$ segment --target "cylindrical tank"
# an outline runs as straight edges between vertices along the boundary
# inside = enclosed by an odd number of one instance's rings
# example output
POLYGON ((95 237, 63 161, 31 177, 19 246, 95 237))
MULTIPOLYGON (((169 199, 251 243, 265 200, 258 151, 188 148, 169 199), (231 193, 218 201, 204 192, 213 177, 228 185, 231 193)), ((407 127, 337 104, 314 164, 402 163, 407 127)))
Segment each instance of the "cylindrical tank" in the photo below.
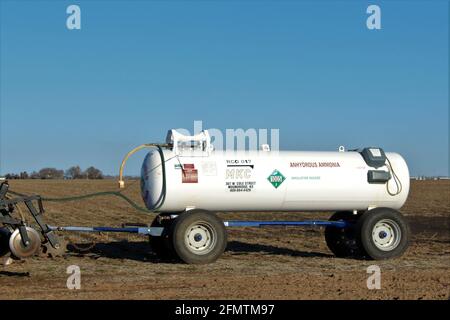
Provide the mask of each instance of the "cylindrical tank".
POLYGON ((362 152, 352 151, 339 152, 283 151, 259 151, 233 152, 211 151, 184 155, 172 149, 163 149, 165 173, 163 173, 161 153, 156 150, 149 151, 144 161, 141 173, 141 192, 147 208, 154 209, 157 205, 160 212, 179 212, 193 208, 215 211, 320 211, 365 210, 374 207, 385 207, 398 209, 405 203, 409 190, 410 179, 407 164, 399 154, 390 152, 385 154, 392 167, 393 171, 384 163, 376 165, 364 158, 362 152), (383 176, 389 176, 383 182, 376 179, 379 173, 383 176))

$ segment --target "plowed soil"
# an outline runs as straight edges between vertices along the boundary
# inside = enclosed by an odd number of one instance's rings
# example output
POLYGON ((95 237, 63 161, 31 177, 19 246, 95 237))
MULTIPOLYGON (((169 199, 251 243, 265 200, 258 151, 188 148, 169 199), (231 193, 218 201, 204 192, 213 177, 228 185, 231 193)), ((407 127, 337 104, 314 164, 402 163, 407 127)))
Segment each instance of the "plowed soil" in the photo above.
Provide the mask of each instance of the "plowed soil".
MULTIPOLYGON (((294 228, 290 227, 254 228, 234 228, 229 230, 229 243, 225 254, 215 263, 208 265, 190 265, 159 260, 150 250, 146 237, 123 234, 96 234, 82 239, 77 233, 66 237, 76 243, 96 242, 90 251, 79 254, 73 247, 65 256, 55 258, 39 257, 14 262, 6 266, 0 266, 0 299, 450 299, 450 181, 413 181, 408 201, 401 210, 409 222, 412 232, 412 244, 403 257, 386 261, 373 261, 335 258, 327 248, 321 228, 294 228), (81 290, 69 290, 66 285, 68 275, 66 271, 69 265, 78 265, 81 271, 81 290), (374 264, 379 265, 381 272, 381 289, 367 289, 367 267, 374 264)), ((154 216, 137 211, 120 198, 106 196, 87 200, 62 203, 46 202, 45 222, 55 225, 102 226, 120 226, 123 222, 150 223, 154 216)), ((10 181, 11 189, 18 192, 54 197, 69 196, 107 190, 116 191, 116 181, 74 181, 16 180, 10 181)), ((220 217, 228 219, 305 219, 328 218, 331 213, 221 213, 220 217)), ((135 181, 130 184, 124 193, 141 205, 139 183, 135 181)))

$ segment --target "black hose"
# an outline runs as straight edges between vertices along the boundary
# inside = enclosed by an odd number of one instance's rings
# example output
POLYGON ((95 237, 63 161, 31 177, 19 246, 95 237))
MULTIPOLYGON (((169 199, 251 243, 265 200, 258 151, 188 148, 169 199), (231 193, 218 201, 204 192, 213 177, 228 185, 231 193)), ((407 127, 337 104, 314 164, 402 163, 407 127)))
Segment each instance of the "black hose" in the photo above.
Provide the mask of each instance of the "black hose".
MULTIPOLYGON (((120 192, 118 191, 105 191, 76 196, 55 198, 41 196, 42 201, 55 202, 63 202, 84 200, 89 198, 101 196, 116 196, 121 198, 129 204, 135 209, 142 212, 149 213, 158 213, 158 211, 163 205, 165 201, 166 195, 166 180, 165 163, 165 159, 163 151, 161 146, 156 146, 160 155, 161 159, 161 163, 163 175, 163 181, 162 192, 161 197, 154 209, 152 210, 142 207, 137 204, 132 200, 120 192)), ((11 189, 7 192, 17 196, 26 197, 27 195, 12 191, 11 189)))
MULTIPOLYGON (((42 201, 55 202, 64 202, 84 200, 90 198, 102 196, 115 196, 119 197, 123 199, 127 202, 134 208, 139 211, 149 213, 153 213, 157 211, 153 210, 149 210, 138 205, 132 200, 126 196, 119 192, 111 191, 102 191, 104 192, 99 192, 82 195, 76 196, 56 198, 46 197, 41 197, 42 201)), ((26 197, 27 195, 16 192, 10 190, 7 192, 17 196, 26 197)))

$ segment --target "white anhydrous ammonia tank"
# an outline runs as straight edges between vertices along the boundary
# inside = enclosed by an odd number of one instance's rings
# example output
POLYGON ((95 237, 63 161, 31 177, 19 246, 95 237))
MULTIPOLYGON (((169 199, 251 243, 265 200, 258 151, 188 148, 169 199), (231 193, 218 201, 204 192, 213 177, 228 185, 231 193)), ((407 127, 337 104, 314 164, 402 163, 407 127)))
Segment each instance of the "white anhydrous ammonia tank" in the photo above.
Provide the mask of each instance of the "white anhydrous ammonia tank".
POLYGON ((141 173, 141 189, 145 204, 150 209, 158 208, 162 212, 179 212, 194 208, 216 211, 324 211, 365 210, 375 207, 384 207, 399 209, 405 203, 409 190, 409 172, 406 162, 399 154, 389 152, 385 154, 381 148, 365 148, 363 152, 353 151, 320 152, 304 151, 214 151, 210 144, 210 140, 207 130, 196 136, 183 136, 174 130, 169 130, 168 141, 173 147, 162 150, 164 158, 164 173, 160 151, 156 149, 149 152, 144 161, 141 173))

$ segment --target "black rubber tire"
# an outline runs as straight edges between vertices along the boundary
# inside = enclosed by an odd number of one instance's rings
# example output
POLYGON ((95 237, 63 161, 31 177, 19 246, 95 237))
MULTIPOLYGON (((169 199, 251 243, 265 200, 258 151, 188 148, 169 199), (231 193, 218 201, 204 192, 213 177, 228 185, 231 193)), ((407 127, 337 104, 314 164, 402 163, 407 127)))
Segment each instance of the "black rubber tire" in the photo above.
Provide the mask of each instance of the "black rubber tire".
POLYGON ((191 264, 205 264, 214 262, 222 255, 227 245, 227 232, 222 220, 215 215, 214 213, 203 210, 195 209, 179 215, 175 220, 171 227, 170 240, 177 257, 186 263, 191 264), (189 227, 197 223, 207 224, 214 234, 214 235, 211 234, 213 241, 208 252, 202 253, 202 254, 191 251, 185 241, 186 233, 189 227))
POLYGON ((1 228, 0 229, 0 257, 2 257, 9 253, 10 251, 9 244, 9 240, 11 235, 11 231, 7 228, 3 227, 1 228))
POLYGON ((410 231, 409 226, 401 214, 401 213, 393 209, 379 207, 381 208, 376 208, 366 211, 360 218, 357 223, 358 239, 367 254, 367 256, 374 260, 380 260, 394 258, 401 256, 405 252, 409 245, 410 237, 410 231), (383 251, 376 246, 372 235, 375 224, 384 219, 389 219, 396 223, 400 231, 399 240, 397 246, 388 251, 383 251))
POLYGON ((160 221, 160 217, 158 216, 152 221, 151 227, 163 227, 164 230, 161 236, 149 236, 149 240, 151 249, 159 258, 167 259, 171 259, 176 257, 176 256, 170 243, 169 234, 170 236, 170 228, 173 221, 172 219, 161 219, 162 223, 160 221))
POLYGON ((330 218, 329 221, 341 221, 339 220, 350 222, 353 224, 351 227, 345 228, 340 228, 329 226, 325 227, 325 237, 326 243, 331 252, 337 257, 343 258, 346 257, 360 257, 364 255, 364 251, 361 245, 358 240, 356 232, 356 224, 358 220, 359 216, 352 213, 353 212, 342 211, 334 213, 330 218))

